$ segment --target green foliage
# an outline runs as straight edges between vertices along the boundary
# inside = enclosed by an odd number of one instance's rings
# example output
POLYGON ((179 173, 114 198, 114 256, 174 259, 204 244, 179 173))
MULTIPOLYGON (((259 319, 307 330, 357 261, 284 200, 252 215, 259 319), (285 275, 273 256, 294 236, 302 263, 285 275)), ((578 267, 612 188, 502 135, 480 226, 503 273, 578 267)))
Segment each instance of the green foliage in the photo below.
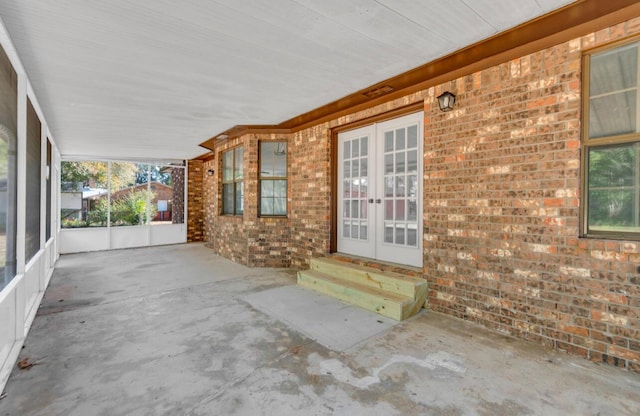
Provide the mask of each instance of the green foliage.
MULTIPOLYGON (((83 186, 89 186, 93 188, 107 188, 107 184, 109 179, 108 172, 108 163, 95 161, 63 161, 61 164, 61 183, 63 191, 74 191, 78 189, 78 185, 83 186)), ((128 162, 116 163, 111 163, 111 189, 116 190, 135 185, 136 175, 138 168, 137 164, 128 162)))
POLYGON ((106 198, 102 198, 95 201, 93 208, 88 214, 87 222, 89 226, 106 226, 108 217, 108 206, 106 198))
POLYGON ((138 165, 137 177, 136 182, 139 184, 143 183, 147 183, 147 173, 150 177, 150 181, 154 182, 158 182, 167 185, 172 185, 172 178, 171 173, 162 172, 163 166, 157 165, 138 165))
POLYGON ((634 216, 636 193, 635 174, 638 169, 640 149, 638 144, 625 145, 605 148, 593 149, 589 153, 589 184, 588 188, 589 196, 589 226, 628 227, 638 226, 638 219, 634 216))
MULTIPOLYGON (((157 215, 157 209, 152 203, 149 207, 149 212, 147 217, 147 210, 148 202, 146 190, 138 190, 130 193, 116 200, 112 201, 111 210, 111 225, 141 225, 146 224, 157 215)), ((149 197, 150 200, 155 199, 152 193, 149 197)))

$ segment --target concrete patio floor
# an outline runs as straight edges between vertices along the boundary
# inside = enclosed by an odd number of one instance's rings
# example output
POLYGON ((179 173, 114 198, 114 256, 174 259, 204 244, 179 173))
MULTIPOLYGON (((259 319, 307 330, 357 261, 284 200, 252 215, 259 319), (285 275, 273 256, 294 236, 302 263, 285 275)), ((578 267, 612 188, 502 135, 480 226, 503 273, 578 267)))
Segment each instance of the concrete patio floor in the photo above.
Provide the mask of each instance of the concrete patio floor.
POLYGON ((495 333, 427 310, 405 322, 395 323, 294 286, 295 272, 288 270, 246 268, 216 256, 201 244, 181 245, 61 256, 20 358, 35 366, 14 370, 0 402, 0 415, 457 415, 640 415, 640 375, 593 363, 495 333))

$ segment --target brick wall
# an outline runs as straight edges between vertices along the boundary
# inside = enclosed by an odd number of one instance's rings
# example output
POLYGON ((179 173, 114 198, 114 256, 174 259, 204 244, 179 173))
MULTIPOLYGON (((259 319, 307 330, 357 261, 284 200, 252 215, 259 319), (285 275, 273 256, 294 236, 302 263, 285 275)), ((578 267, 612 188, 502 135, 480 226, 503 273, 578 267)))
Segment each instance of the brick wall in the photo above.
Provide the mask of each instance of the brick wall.
POLYGON ((425 119, 424 234, 424 276, 430 283, 429 307, 496 330, 595 360, 640 372, 640 242, 579 238, 581 51, 640 31, 640 18, 628 22, 377 106, 288 135, 248 135, 221 143, 216 150, 215 172, 220 172, 219 153, 239 144, 245 145, 245 212, 243 217, 219 217, 221 178, 205 179, 206 237, 217 253, 247 265, 306 268, 310 258, 329 254, 331 193, 331 129, 415 103, 424 102, 425 119), (257 217, 257 140, 289 139, 289 219, 261 219, 257 217), (454 112, 442 113, 437 109, 436 96, 448 89, 459 96, 454 112))
POLYGON ((538 342, 597 361, 640 370, 640 277, 636 270, 640 256, 638 243, 579 238, 581 67, 582 50, 637 31, 639 19, 462 78, 430 90, 425 111, 425 275, 430 281, 430 308, 478 323, 495 330, 538 342), (447 114, 436 109, 434 97, 444 90, 454 91, 458 97, 457 109, 447 114))
MULTIPOLYGON (((238 146, 243 146, 244 152, 244 212, 242 216, 230 216, 220 215, 222 200, 222 178, 220 173, 205 179, 205 189, 204 197, 206 214, 205 227, 208 244, 217 254, 251 267, 290 267, 290 244, 291 222, 290 218, 258 218, 258 161, 259 141, 288 140, 288 136, 267 134, 249 134, 222 143, 216 148, 216 162, 207 162, 206 169, 213 169, 217 172, 221 172, 221 153, 238 146)), ((290 194, 288 204, 291 199, 290 194)))
POLYGON ((214 225, 217 215, 217 209, 218 205, 217 196, 217 179, 218 173, 217 158, 204 162, 203 167, 203 185, 202 193, 203 201, 202 205, 203 221, 203 240, 209 248, 214 248, 216 244, 214 237, 214 225), (212 175, 208 175, 208 170, 213 170, 214 174, 212 175))
POLYGON ((202 192, 203 188, 203 161, 192 160, 188 162, 187 173, 187 199, 188 203, 187 212, 187 241, 192 242, 203 241, 203 225, 204 221, 202 192))

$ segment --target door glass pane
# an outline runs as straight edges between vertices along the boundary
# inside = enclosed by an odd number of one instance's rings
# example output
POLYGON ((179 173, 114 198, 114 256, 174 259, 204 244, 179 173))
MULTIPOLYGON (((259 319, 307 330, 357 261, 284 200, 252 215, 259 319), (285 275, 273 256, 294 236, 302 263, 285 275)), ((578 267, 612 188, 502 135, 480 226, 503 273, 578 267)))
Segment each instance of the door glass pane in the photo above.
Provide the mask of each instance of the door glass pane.
POLYGON ((404 197, 405 195, 405 177, 403 176, 396 176, 396 180, 395 195, 397 197, 404 197))
POLYGON ((408 152, 407 153, 407 172, 412 173, 417 172, 417 152, 416 150, 412 150, 408 152))
POLYGON ((348 161, 344 161, 343 164, 343 174, 345 178, 349 178, 351 177, 350 170, 350 162, 348 161))
POLYGON ((368 198, 368 180, 366 177, 362 177, 360 181, 360 197, 366 199, 368 198))
POLYGON ((405 148, 405 130, 404 128, 402 129, 397 129, 396 132, 396 151, 399 150, 404 150, 405 148))
POLYGON ((366 177, 368 174, 368 159, 366 158, 362 158, 360 161, 360 175, 364 177, 366 177))
POLYGON ((366 200, 362 200, 360 206, 361 207, 360 216, 361 219, 367 219, 368 217, 368 203, 366 200))
POLYGON ((403 152, 401 153, 396 153, 396 173, 405 173, 405 153, 403 152))
POLYGON ((385 155, 385 166, 384 171, 385 169, 385 174, 392 174, 393 172, 393 165, 394 167, 393 160, 393 154, 389 154, 385 155))
POLYGON ((400 221, 404 221, 405 219, 405 207, 406 203, 405 199, 395 200, 396 211, 395 214, 396 212, 395 220, 400 221))
POLYGON ((345 200, 344 203, 343 217, 346 218, 350 218, 351 210, 351 201, 349 200, 345 200))
POLYGON ((418 188, 417 175, 408 175, 407 178, 407 196, 415 198, 417 196, 418 188))
POLYGON ((361 151, 360 152, 361 156, 367 156, 368 154, 368 138, 366 137, 362 137, 360 140, 361 147, 361 151))
POLYGON ((405 232, 404 225, 400 225, 395 227, 395 244, 405 245, 405 232))
POLYGON ((393 189, 394 182, 393 180, 393 176, 386 176, 385 179, 385 197, 393 197, 394 194, 393 189))
POLYGON ((391 199, 385 199, 385 214, 384 216, 385 220, 393 220, 393 200, 391 199))
POLYGON ((384 241, 386 243, 393 243, 394 241, 394 228, 392 224, 385 224, 384 241))
POLYGON ((352 177, 355 178, 359 176, 359 164, 356 159, 353 164, 352 162, 352 177))
POLYGON ((366 223, 361 223, 360 228, 360 239, 363 240, 367 240, 368 238, 368 231, 366 223))
POLYGON ((358 227, 357 223, 352 223, 351 226, 351 238, 357 239, 359 238, 358 227))
POLYGON ((417 202, 414 198, 413 200, 407 200, 408 204, 407 221, 411 221, 415 222, 417 219, 417 202))
POLYGON ((343 224, 343 237, 348 238, 350 238, 351 234, 350 231, 351 229, 350 224, 348 221, 344 221, 343 224))
POLYGON ((354 218, 359 218, 359 202, 358 200, 354 200, 351 204, 351 217, 354 218))
POLYGON ((406 244, 409 246, 413 246, 413 247, 417 246, 417 235, 416 228, 407 227, 407 240, 406 244))
POLYGON ((343 154, 344 159, 348 159, 351 158, 351 142, 349 141, 345 141, 343 144, 344 156, 343 154))
POLYGON ((408 134, 407 143, 407 148, 411 149, 416 148, 418 143, 417 138, 417 132, 418 128, 417 124, 412 126, 407 127, 407 136, 408 134))
POLYGON ((355 139, 351 141, 352 145, 352 152, 351 156, 352 158, 356 158, 359 157, 359 146, 360 148, 359 140, 357 139, 355 139))
POLYGON ((385 132, 384 139, 384 145, 385 153, 393 151, 394 145, 394 138, 393 131, 387 131, 389 132, 385 132))

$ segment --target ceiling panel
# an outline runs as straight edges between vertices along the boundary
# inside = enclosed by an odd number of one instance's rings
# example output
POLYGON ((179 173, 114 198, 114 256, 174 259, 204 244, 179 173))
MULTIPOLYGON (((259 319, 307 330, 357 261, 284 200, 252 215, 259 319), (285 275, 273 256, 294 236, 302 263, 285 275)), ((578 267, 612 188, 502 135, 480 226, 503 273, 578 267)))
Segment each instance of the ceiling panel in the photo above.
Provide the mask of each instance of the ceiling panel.
POLYGON ((0 0, 0 14, 18 51, 62 155, 113 157, 190 158, 205 152, 197 145, 218 133, 239 124, 276 124, 414 68, 570 2, 566 0, 350 0, 193 0, 185 3, 172 0, 55 0, 0 0))

